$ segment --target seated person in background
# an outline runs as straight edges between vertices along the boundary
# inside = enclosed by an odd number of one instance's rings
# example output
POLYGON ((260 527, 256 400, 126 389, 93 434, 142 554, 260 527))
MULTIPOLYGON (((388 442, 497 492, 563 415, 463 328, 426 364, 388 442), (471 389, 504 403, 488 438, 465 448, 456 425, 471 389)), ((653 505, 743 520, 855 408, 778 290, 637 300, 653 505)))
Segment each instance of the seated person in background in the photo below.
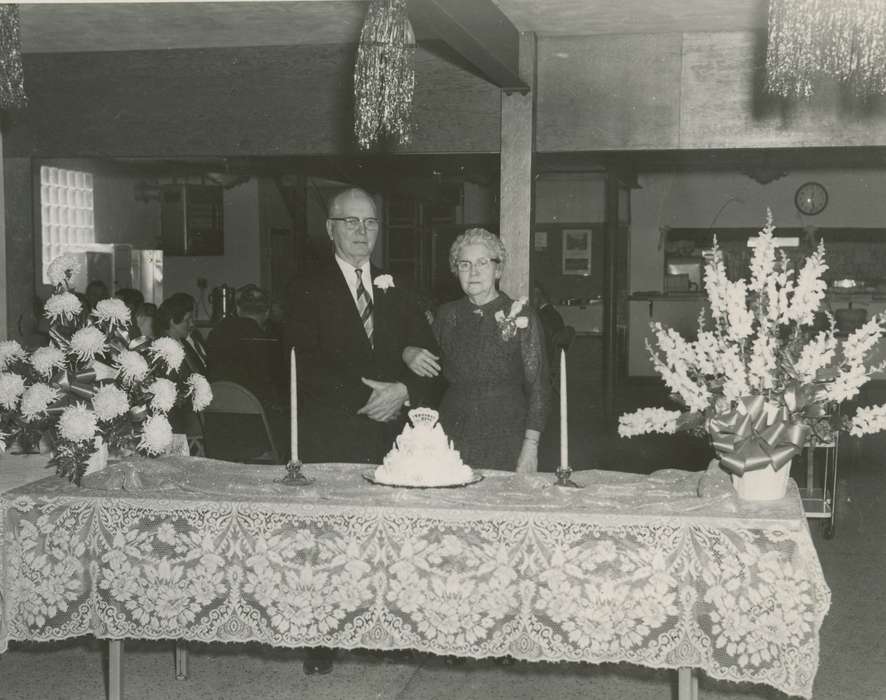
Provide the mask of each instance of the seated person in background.
POLYGON ((124 302, 130 312, 130 318, 129 337, 132 339, 139 337, 141 333, 136 320, 138 310, 144 302, 144 295, 139 291, 132 288, 122 288, 116 292, 115 297, 124 302))
MULTIPOLYGON (((225 380, 238 383, 252 392, 262 404, 277 447, 284 459, 288 451, 289 430, 288 417, 289 383, 286 376, 288 367, 282 341, 270 333, 267 325, 270 309, 269 295, 253 283, 238 289, 236 302, 237 316, 228 316, 218 323, 209 334, 207 345, 209 376, 211 381, 225 380)), ((266 459, 269 446, 263 427, 257 417, 234 414, 212 414, 205 417, 207 450, 208 456, 247 462, 266 459)))
POLYGON ((543 330, 549 367, 552 375, 556 375, 559 370, 559 354, 556 342, 557 335, 562 333, 566 327, 561 315, 553 305, 545 289, 540 283, 536 282, 534 286, 533 301, 543 330))
POLYGON ((149 302, 145 302, 140 305, 135 314, 135 322, 138 329, 138 337, 145 340, 150 341, 155 337, 154 332, 154 320, 157 313, 157 306, 149 302))
POLYGON ((280 339, 281 343, 285 334, 285 307, 281 302, 271 299, 269 303, 269 310, 268 317, 264 325, 265 330, 270 337, 280 339))
POLYGON ((236 305, 238 315, 226 317, 212 329, 208 337, 207 348, 209 379, 233 381, 242 385, 254 393, 262 402, 275 402, 281 400, 288 400, 288 396, 277 395, 280 390, 288 390, 288 385, 282 372, 284 355, 280 341, 269 332, 268 325, 270 302, 267 293, 255 285, 250 284, 238 290, 236 305))
POLYGON ((85 292, 85 303, 90 311, 94 309, 99 301, 110 298, 110 295, 107 286, 102 280, 98 279, 88 282, 85 292))
POLYGON ((194 326, 194 311, 196 302, 190 294, 179 292, 172 295, 161 304, 154 319, 154 325, 155 337, 168 336, 179 340, 185 352, 185 362, 181 370, 184 379, 194 372, 207 375, 206 351, 205 346, 194 326))
MULTIPOLYGON (((196 302, 191 295, 184 293, 175 293, 161 304, 154 319, 155 338, 166 336, 178 340, 184 351, 185 358, 180 367, 176 379, 180 382, 185 381, 194 372, 206 375, 205 353, 202 357, 188 341, 194 326, 193 313, 196 302)), ((198 414, 182 406, 178 406, 168 413, 174 432, 184 433, 190 437, 203 436, 202 423, 198 414)))

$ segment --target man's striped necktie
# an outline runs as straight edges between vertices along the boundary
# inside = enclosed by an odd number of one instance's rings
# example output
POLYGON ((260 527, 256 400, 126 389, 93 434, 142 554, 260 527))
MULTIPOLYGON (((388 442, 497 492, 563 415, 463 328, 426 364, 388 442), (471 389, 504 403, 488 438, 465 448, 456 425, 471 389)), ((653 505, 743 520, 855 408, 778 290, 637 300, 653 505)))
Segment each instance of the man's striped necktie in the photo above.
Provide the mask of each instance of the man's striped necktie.
POLYGON ((357 278, 357 283, 356 294, 358 311, 371 346, 373 343, 373 315, 372 317, 373 306, 372 301, 363 283, 361 274, 362 270, 356 267, 355 271, 357 278))

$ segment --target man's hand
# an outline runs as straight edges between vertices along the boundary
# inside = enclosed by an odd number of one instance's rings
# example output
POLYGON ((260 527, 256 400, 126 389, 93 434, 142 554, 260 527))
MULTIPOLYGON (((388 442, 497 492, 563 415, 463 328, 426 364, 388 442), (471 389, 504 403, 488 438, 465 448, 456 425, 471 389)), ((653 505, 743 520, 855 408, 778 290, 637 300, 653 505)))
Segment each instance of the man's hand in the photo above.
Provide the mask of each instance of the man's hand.
POLYGON ((429 378, 436 377, 440 371, 439 357, 428 350, 423 348, 412 346, 407 346, 402 353, 402 359, 412 372, 419 376, 429 378))
POLYGON ((361 382, 373 389, 370 397, 366 404, 358 410, 357 414, 365 415, 372 420, 380 422, 387 422, 396 418, 408 397, 408 391, 405 385, 399 382, 383 382, 369 379, 361 378, 361 382))

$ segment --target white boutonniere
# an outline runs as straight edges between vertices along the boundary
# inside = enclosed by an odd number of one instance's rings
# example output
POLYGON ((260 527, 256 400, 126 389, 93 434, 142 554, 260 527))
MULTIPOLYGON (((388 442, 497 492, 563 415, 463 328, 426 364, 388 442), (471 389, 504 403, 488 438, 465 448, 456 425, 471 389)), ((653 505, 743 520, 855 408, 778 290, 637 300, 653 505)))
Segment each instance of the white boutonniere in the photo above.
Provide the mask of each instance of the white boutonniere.
POLYGON ((524 329, 528 327, 529 321, 527 315, 520 315, 520 312, 527 302, 527 297, 523 297, 513 302, 507 317, 502 310, 497 311, 494 317, 501 331, 502 339, 506 341, 516 336, 517 329, 524 329))
POLYGON ((394 288, 395 286, 393 277, 389 274, 383 274, 378 276, 373 280, 373 284, 379 289, 383 291, 394 288))

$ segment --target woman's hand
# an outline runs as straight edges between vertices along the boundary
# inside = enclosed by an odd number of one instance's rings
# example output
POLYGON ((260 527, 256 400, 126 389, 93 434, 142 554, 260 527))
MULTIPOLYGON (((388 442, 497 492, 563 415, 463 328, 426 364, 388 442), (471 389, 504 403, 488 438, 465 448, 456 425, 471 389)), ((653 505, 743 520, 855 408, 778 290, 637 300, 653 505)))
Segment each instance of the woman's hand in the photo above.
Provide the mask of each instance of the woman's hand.
POLYGON ((539 431, 527 430, 527 434, 524 438, 518 459, 516 469, 516 473, 536 473, 538 470, 538 451, 539 431))
POLYGON ((423 348, 412 346, 407 346, 402 353, 402 359, 412 372, 419 376, 431 378, 437 376, 440 372, 441 367, 439 363, 439 357, 435 355, 428 350, 423 348))

